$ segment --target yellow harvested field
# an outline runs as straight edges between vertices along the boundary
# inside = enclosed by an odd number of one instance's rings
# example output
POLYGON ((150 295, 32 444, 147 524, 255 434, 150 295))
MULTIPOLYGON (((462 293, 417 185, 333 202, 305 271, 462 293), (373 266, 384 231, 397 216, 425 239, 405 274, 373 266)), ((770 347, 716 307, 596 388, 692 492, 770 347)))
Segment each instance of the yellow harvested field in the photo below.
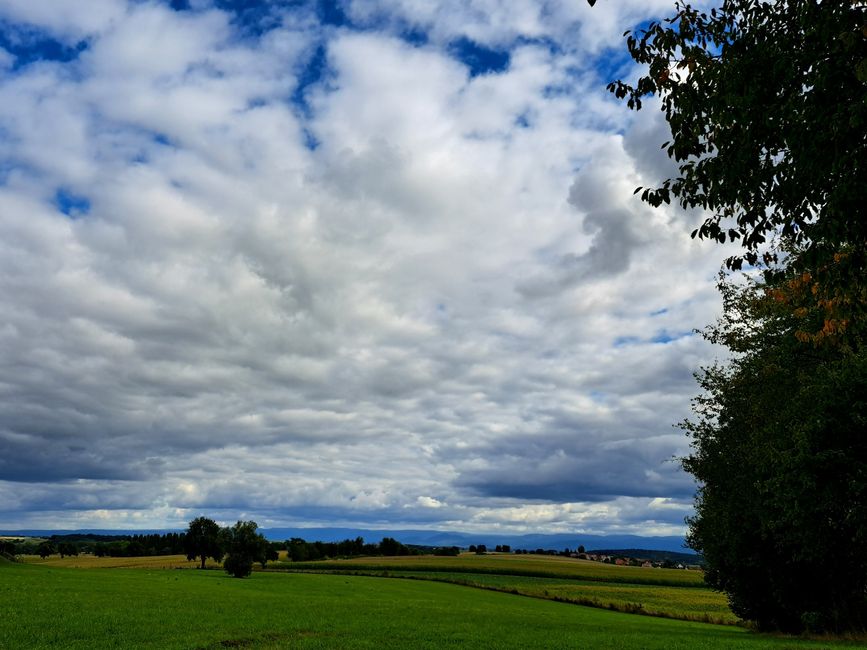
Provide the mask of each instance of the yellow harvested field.
MULTIPOLYGON (((352 569, 352 564, 369 565, 397 570, 417 570, 421 569, 444 571, 499 572, 514 574, 537 575, 541 574, 576 579, 637 583, 658 582, 699 586, 703 585, 703 573, 698 570, 688 570, 621 566, 558 556, 503 554, 478 555, 473 553, 464 553, 456 557, 416 556, 384 557, 367 557, 306 563, 312 567, 326 565, 334 569, 352 569)), ((301 568, 305 563, 297 563, 301 568)))
MULTIPOLYGON (((184 555, 155 556, 145 557, 98 557, 91 555, 68 556, 63 558, 55 555, 45 559, 35 556, 21 556, 25 563, 57 567, 82 568, 134 568, 157 569, 196 569, 199 565, 199 561, 188 561, 184 555)), ((206 564, 206 568, 220 568, 220 565, 209 559, 206 564)))

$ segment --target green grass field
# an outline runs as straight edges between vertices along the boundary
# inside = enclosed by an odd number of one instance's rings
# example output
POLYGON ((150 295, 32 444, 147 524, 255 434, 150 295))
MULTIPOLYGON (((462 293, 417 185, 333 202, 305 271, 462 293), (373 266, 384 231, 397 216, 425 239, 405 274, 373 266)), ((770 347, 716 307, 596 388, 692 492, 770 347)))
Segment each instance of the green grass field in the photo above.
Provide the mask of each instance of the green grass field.
POLYGON ((700 572, 679 570, 613 566, 594 562, 549 556, 476 555, 467 554, 457 557, 437 557, 425 556, 390 558, 365 558, 303 563, 282 562, 276 565, 284 570, 382 576, 440 581, 534 597, 644 614, 697 621, 731 624, 737 623, 737 617, 730 611, 725 596, 704 586, 700 572))
POLYGON ((389 571, 384 573, 373 570, 349 573, 352 575, 367 575, 443 582, 545 599, 647 615, 723 624, 737 624, 739 619, 730 611, 724 595, 702 587, 677 587, 584 581, 504 575, 438 572, 389 571))
POLYGON ((25 564, 0 563, 0 648, 392 648, 521 648, 678 649, 759 649, 859 647, 851 644, 761 636, 733 626, 719 626, 626 614, 435 582, 317 574, 257 573, 245 580, 234 579, 219 571, 144 569, 102 569, 82 570, 25 564))

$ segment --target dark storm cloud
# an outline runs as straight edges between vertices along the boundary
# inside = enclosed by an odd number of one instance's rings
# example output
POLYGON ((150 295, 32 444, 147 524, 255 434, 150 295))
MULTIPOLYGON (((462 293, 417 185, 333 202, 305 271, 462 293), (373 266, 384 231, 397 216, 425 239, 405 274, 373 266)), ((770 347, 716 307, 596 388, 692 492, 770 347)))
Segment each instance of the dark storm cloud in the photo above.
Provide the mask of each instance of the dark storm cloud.
POLYGON ((556 502, 601 502, 621 496, 689 498, 694 493, 695 485, 680 469, 673 456, 683 448, 679 440, 632 439, 606 442, 602 436, 589 436, 584 432, 576 432, 566 439, 530 437, 519 437, 498 441, 496 447, 478 450, 479 455, 485 458, 490 468, 467 470, 461 474, 458 484, 485 496, 556 502))
MULTIPOLYGON (((10 440, 0 433, 0 480, 24 482, 48 482, 82 478, 106 480, 122 479, 127 480, 148 480, 158 476, 164 461, 154 458, 142 460, 126 458, 111 453, 110 445, 106 443, 95 443, 96 449, 59 445, 52 437, 29 433, 25 442, 10 440)), ((128 453, 126 449, 120 448, 124 453, 128 453)))

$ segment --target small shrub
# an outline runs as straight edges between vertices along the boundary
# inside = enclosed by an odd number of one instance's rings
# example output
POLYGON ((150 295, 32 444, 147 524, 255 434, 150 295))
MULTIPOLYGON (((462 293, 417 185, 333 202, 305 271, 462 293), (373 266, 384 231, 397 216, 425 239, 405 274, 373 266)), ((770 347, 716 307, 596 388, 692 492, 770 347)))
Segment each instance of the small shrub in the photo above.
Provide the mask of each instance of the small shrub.
POLYGON ((249 576, 252 572, 253 562, 250 557, 235 555, 228 555, 224 562, 224 567, 227 573, 237 578, 241 578, 249 576))

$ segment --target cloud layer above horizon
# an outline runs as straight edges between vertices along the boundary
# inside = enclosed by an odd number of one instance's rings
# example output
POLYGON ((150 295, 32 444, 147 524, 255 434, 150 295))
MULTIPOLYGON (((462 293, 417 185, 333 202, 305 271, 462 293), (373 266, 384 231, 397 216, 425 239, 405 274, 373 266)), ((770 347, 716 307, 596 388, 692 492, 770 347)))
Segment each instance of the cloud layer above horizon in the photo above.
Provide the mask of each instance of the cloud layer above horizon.
POLYGON ((658 147, 667 137, 666 125, 653 106, 634 115, 605 92, 610 78, 633 75, 620 36, 626 28, 671 9, 669 0, 608 2, 591 9, 584 2, 356 0, 329 4, 93 0, 84 12, 75 0, 9 0, 0 7, 0 497, 0 528, 175 527, 202 513, 225 522, 251 517, 265 527, 291 525, 600 533, 681 534, 695 485, 672 458, 688 450, 686 437, 671 425, 688 415, 694 371, 717 353, 692 331, 713 320, 720 306, 713 282, 725 251, 688 238, 700 215, 642 205, 632 190, 670 175, 672 167, 658 147))

